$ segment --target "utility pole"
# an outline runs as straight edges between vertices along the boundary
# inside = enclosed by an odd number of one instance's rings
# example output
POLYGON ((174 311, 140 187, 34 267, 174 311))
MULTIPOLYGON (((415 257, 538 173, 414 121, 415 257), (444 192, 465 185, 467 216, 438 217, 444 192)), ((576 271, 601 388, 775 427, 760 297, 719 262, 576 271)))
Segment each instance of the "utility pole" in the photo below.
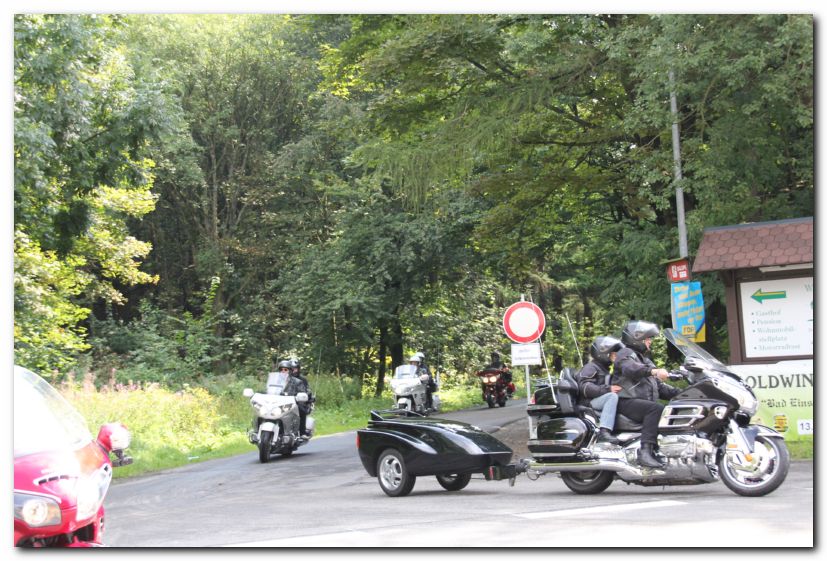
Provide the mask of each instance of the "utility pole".
POLYGON ((688 257, 688 251, 687 234, 685 220, 684 203, 682 183, 681 153, 680 148, 679 127, 675 87, 674 72, 670 68, 669 73, 671 111, 673 120, 672 129, 672 138, 676 200, 679 241, 679 257, 684 258, 688 257))

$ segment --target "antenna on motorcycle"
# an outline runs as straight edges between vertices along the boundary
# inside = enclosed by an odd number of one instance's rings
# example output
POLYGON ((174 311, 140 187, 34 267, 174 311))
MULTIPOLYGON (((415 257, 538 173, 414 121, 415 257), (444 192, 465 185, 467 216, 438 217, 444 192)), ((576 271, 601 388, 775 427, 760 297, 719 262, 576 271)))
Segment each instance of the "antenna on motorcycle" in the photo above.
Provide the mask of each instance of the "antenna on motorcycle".
POLYGON ((567 320, 573 340, 577 353, 579 359, 581 364, 581 368, 584 366, 582 354, 581 354, 574 331, 573 330, 572 324, 566 311, 564 314, 567 320))

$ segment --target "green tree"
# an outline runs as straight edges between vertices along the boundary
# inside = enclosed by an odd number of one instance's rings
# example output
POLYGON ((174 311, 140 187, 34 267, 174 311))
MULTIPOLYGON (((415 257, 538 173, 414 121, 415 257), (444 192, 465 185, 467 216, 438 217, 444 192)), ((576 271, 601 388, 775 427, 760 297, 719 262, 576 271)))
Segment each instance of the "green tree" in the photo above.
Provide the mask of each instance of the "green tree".
POLYGON ((15 346, 16 361, 43 370, 72 363, 78 351, 85 349, 83 319, 87 318, 91 304, 99 300, 111 303, 124 302, 120 287, 157 280, 138 268, 151 246, 132 237, 126 223, 151 211, 155 201, 150 191, 152 162, 146 159, 146 141, 159 131, 162 120, 154 103, 155 84, 135 75, 113 42, 112 30, 120 23, 116 17, 45 15, 19 15, 15 17, 14 135, 15 145, 15 346))
POLYGON ((619 319, 635 315, 668 324, 669 302, 661 262, 677 255, 668 71, 675 71, 681 110, 684 174, 692 248, 697 247, 703 226, 812 214, 812 18, 808 16, 592 16, 413 15, 388 17, 354 16, 350 36, 327 55, 328 88, 339 95, 370 97, 372 137, 353 156, 407 194, 420 198, 446 178, 460 179, 489 206, 476 231, 477 245, 497 262, 507 264, 513 286, 533 286, 543 307, 559 318, 567 304, 576 315, 593 320, 596 312, 619 319))

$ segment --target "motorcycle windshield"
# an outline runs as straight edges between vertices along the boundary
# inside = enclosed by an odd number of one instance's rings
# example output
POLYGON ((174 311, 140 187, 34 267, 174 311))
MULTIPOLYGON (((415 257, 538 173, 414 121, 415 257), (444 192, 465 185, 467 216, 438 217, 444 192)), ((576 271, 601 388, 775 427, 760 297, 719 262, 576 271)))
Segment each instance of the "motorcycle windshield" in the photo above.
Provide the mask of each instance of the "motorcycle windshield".
POLYGON ((268 375, 266 394, 280 395, 286 386, 288 379, 288 373, 284 372, 270 372, 268 375))
POLYGON ((64 450, 76 450, 88 444, 92 439, 85 420, 75 408, 58 393, 55 389, 39 376, 21 367, 14 366, 13 434, 15 458, 31 454, 64 450))
POLYGON ((417 378, 417 367, 410 365, 403 365, 396 367, 394 373, 394 378, 397 379, 413 378, 417 378))
POLYGON ((667 340, 687 358, 695 358, 703 360, 710 364, 710 366, 716 370, 729 373, 733 372, 716 358, 698 345, 673 329, 668 328, 664 330, 664 335, 667 340))

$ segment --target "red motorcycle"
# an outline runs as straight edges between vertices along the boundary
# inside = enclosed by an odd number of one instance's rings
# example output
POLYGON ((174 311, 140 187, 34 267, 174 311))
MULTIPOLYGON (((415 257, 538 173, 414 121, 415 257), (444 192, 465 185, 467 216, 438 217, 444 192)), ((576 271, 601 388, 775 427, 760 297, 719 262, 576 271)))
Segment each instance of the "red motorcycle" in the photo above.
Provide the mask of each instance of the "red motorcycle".
POLYGON ((103 501, 112 480, 112 468, 131 464, 133 459, 123 454, 130 442, 130 432, 121 423, 108 423, 101 426, 97 438, 93 441, 84 417, 43 379, 25 368, 14 365, 14 545, 20 547, 101 547, 104 515, 103 501))
POLYGON ((482 386, 482 396, 484 401, 488 404, 489 408, 493 408, 495 404, 504 407, 509 396, 513 391, 513 385, 506 381, 504 376, 505 371, 501 369, 493 369, 487 368, 475 373, 480 379, 482 386))

